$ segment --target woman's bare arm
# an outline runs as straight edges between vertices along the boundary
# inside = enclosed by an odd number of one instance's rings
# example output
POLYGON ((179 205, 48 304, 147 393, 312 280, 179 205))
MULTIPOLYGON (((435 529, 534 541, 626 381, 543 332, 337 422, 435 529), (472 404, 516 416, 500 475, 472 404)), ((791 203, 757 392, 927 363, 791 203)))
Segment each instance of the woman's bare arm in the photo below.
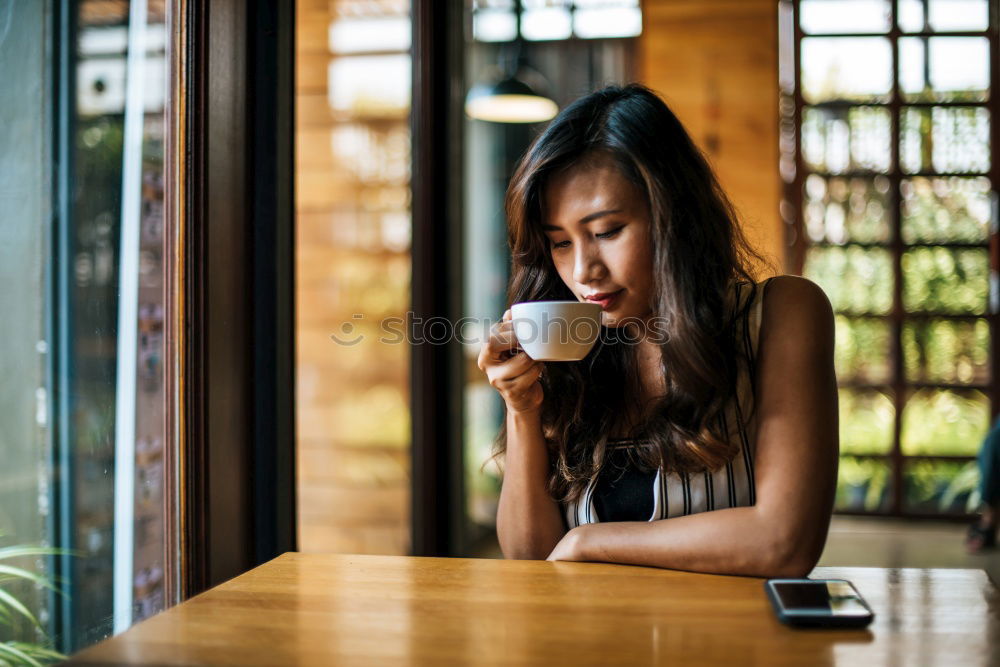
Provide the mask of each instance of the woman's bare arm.
POLYGON ((491 331, 480 352, 478 364, 505 402, 507 431, 504 476, 497 517, 497 534, 502 551, 507 558, 528 559, 544 559, 566 532, 558 508, 546 490, 549 470, 548 452, 542 434, 540 413, 544 395, 539 379, 543 365, 533 360, 521 349, 513 333, 511 310, 507 310, 500 321, 491 331))
POLYGON ((542 434, 539 412, 523 413, 507 412, 507 445, 504 476, 497 515, 497 533, 500 547, 507 559, 544 559, 565 534, 566 530, 557 504, 548 493, 549 460, 542 434))
POLYGON ((763 310, 757 369, 757 437, 755 461, 756 504, 752 507, 726 509, 655 522, 614 522, 584 525, 569 532, 549 556, 549 560, 588 560, 645 565, 702 572, 763 576, 804 576, 814 567, 825 545, 835 492, 839 451, 836 377, 833 364, 833 315, 828 299, 816 285, 802 278, 782 276, 769 283, 763 310))

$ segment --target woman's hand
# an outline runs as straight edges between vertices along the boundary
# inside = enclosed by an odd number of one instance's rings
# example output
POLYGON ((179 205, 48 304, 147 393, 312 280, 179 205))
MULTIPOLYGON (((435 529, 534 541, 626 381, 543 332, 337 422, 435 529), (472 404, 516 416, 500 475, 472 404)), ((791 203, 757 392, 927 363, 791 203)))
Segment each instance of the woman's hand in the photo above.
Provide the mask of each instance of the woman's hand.
POLYGON ((478 360, 478 367, 485 372, 490 383, 500 394, 507 406, 508 411, 518 413, 536 411, 541 407, 544 395, 539 379, 544 364, 533 360, 521 349, 514 335, 511 311, 507 309, 501 321, 491 328, 489 339, 483 344, 478 360))
POLYGON ((587 560, 584 555, 582 546, 584 531, 587 525, 583 525, 572 529, 565 534, 546 559, 548 561, 582 561, 587 560))

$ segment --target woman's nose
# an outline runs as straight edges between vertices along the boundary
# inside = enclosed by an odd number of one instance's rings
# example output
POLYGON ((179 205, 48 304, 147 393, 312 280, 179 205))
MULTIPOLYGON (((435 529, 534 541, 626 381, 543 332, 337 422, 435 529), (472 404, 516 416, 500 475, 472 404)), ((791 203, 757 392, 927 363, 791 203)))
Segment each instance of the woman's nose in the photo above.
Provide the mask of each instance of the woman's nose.
POLYGON ((598 251, 590 244, 579 244, 574 259, 574 268, 573 277, 575 282, 582 285, 587 284, 602 279, 605 273, 605 267, 598 251))

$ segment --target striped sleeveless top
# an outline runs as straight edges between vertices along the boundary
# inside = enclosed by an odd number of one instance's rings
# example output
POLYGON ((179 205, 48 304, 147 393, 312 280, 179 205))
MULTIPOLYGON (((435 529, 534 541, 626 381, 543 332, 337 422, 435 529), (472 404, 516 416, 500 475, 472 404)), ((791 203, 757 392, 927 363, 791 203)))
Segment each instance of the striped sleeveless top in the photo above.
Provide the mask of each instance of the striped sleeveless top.
POLYGON ((736 283, 731 305, 734 315, 745 312, 738 329, 744 360, 739 370, 737 393, 721 416, 721 426, 740 447, 733 459, 717 471, 686 474, 659 469, 655 471, 644 470, 635 464, 630 450, 640 441, 627 439, 609 440, 607 457, 603 467, 578 500, 564 505, 565 518, 570 529, 582 524, 615 521, 654 521, 703 512, 755 504, 754 461, 756 433, 756 412, 754 408, 754 377, 764 290, 769 280, 758 284, 736 283))

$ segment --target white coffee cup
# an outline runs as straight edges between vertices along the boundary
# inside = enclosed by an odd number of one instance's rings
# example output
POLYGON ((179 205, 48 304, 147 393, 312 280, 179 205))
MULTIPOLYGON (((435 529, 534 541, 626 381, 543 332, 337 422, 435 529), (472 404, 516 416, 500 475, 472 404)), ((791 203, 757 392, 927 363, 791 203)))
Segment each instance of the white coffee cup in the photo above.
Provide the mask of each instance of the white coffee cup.
POLYGON ((583 359, 592 349, 600 334, 602 308, 599 304, 574 301, 537 301, 516 303, 511 308, 514 333, 521 347, 534 361, 573 361, 583 359))

